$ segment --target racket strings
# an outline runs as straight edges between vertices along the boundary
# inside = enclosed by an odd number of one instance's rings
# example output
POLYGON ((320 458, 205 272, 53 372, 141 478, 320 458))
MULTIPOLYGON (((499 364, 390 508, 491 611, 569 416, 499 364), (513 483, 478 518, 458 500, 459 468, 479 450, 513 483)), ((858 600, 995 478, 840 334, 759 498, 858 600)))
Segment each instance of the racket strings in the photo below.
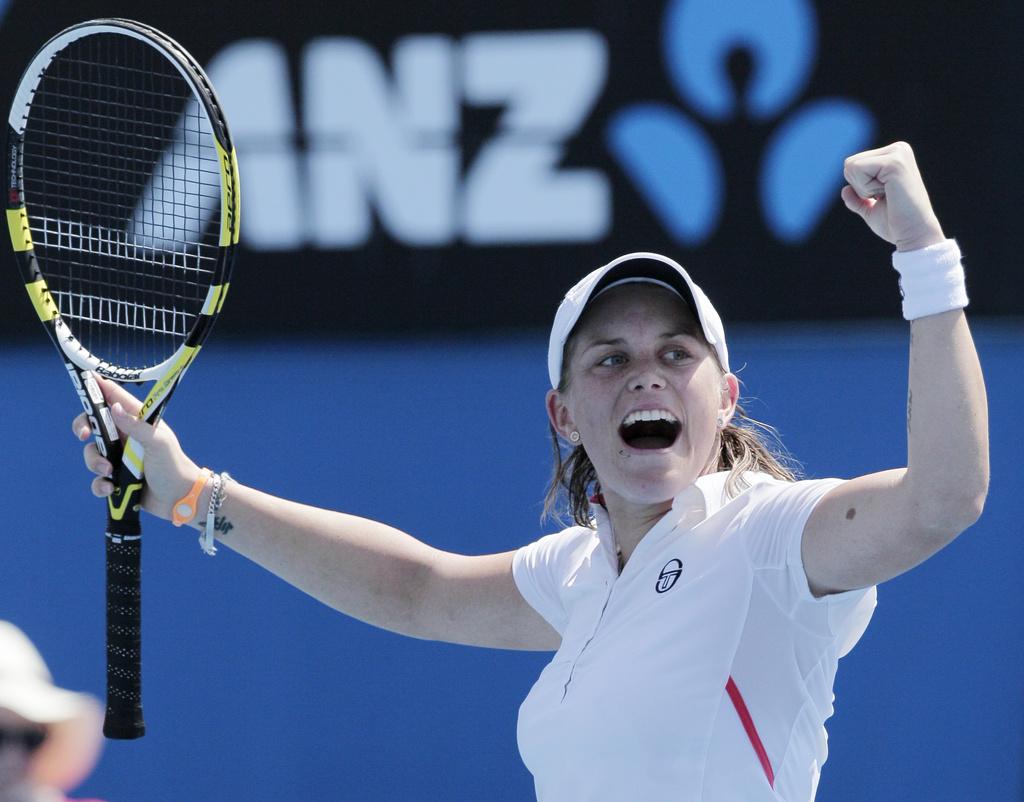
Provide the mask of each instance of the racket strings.
POLYGON ((65 322, 86 349, 124 367, 139 368, 159 363, 171 355, 193 328, 216 272, 220 235, 221 175, 210 120, 177 68, 152 46, 128 36, 101 33, 73 42, 55 55, 38 83, 25 128, 24 163, 25 201, 38 264, 65 322))
MULTIPOLYGON (((89 276, 76 281, 78 294, 86 295, 91 284, 98 290, 118 283, 119 277, 116 262, 128 260, 143 265, 151 264, 156 258, 153 249, 122 238, 112 239, 108 230, 46 217, 38 220, 42 227, 36 230, 44 233, 50 249, 71 271, 78 269, 89 276), (96 264, 94 260, 85 262, 80 258, 83 253, 112 256, 108 264, 96 264)), ((153 304, 160 302, 172 308, 178 306, 181 298, 204 293, 209 286, 216 267, 216 258, 204 253, 171 252, 159 254, 164 261, 161 268, 174 267, 173 276, 164 277, 162 284, 149 288, 153 304)), ((77 293, 58 289, 50 291, 58 298, 72 297, 77 293)), ((63 314, 73 317, 75 313, 73 306, 57 303, 63 314)))
MULTIPOLYGON (((71 183, 54 180, 50 186, 50 190, 61 193, 60 203, 53 203, 37 199, 32 209, 66 210, 69 205, 81 205, 95 202, 95 197, 91 194, 83 193, 81 187, 71 183)), ((180 208, 191 210, 192 215, 197 215, 201 211, 211 202, 219 201, 219 190, 217 195, 209 194, 195 193, 193 197, 179 202, 180 208)), ((135 211, 135 205, 131 194, 112 189, 108 191, 108 200, 113 204, 113 199, 120 196, 124 199, 121 205, 124 212, 130 215, 135 211)), ((158 184, 155 188, 160 190, 164 189, 158 184)), ((117 173, 117 167, 110 172, 117 173)), ((73 164, 75 160, 67 160, 73 164)))
POLYGON ((173 307, 143 306, 98 295, 79 293, 58 294, 56 302, 68 311, 61 314, 80 322, 112 326, 134 331, 144 331, 173 337, 179 340, 187 335, 190 329, 193 316, 173 307))
MULTIPOLYGON (((48 243, 48 247, 55 253, 66 251, 64 259, 72 259, 74 255, 86 252, 96 256, 108 256, 112 259, 129 260, 144 266, 158 259, 171 259, 171 266, 204 274, 207 280, 203 286, 209 286, 209 278, 214 272, 217 254, 199 249, 172 251, 162 246, 163 238, 148 236, 137 236, 126 232, 45 215, 35 214, 33 222, 33 234, 37 233, 48 243)), ((98 263, 94 266, 97 273, 117 273, 117 263, 98 263)), ((166 278, 171 284, 177 284, 182 277, 171 275, 166 278)), ((60 209, 42 204, 36 204, 35 209, 60 209)))

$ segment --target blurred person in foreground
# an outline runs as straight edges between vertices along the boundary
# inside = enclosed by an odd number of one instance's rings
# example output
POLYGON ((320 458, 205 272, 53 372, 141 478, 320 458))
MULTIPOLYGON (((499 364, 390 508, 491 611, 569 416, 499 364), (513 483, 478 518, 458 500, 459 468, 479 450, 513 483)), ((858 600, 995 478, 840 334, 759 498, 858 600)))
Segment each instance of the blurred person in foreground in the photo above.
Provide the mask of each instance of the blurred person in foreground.
MULTIPOLYGON (((556 314, 549 341, 547 411, 556 448, 549 503, 564 493, 575 525, 506 553, 476 556, 445 553, 382 523, 287 501, 204 470, 187 457, 168 425, 139 422, 140 401, 113 383, 102 382, 119 428, 143 445, 148 483, 142 506, 165 520, 182 509, 204 511, 192 521, 208 553, 215 538, 336 609, 374 625, 415 637, 479 646, 556 652, 519 710, 519 748, 542 802, 667 799, 748 802, 813 799, 827 751, 824 722, 831 716, 836 665, 862 635, 875 607, 876 585, 909 570, 949 543, 980 516, 988 488, 988 424, 984 383, 964 311, 967 299, 958 245, 941 231, 910 146, 897 143, 847 158, 842 201, 892 246, 910 332, 906 464, 855 478, 798 481, 743 414, 719 313, 682 267, 666 256, 632 253, 591 272, 566 294, 556 314)), ((91 442, 84 449, 96 496, 110 495, 109 466, 91 442)), ((863 281, 895 281, 876 265, 864 265, 863 281)), ((824 263, 810 292, 827 291, 830 267, 824 263)), ((88 422, 82 414, 72 424, 79 439, 90 438, 88 422)), ((468 526, 502 527, 501 513, 468 526)), ((817 376, 806 376, 805 394, 815 398, 817 376)))
POLYGON ((0 620, 0 802, 64 802, 69 799, 63 793, 79 785, 96 765, 102 746, 102 710, 94 697, 56 687, 40 654, 23 632, 10 622, 0 620))

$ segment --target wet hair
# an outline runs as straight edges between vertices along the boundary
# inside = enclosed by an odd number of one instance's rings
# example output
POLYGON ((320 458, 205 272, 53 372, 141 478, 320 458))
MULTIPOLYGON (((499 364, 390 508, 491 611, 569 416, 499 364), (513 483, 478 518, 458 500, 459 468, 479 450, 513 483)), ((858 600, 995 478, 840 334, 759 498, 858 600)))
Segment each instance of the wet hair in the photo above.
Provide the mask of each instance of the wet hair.
MULTIPOLYGON (((716 434, 717 461, 710 467, 712 471, 729 471, 724 490, 727 497, 735 497, 749 485, 744 476, 745 472, 762 472, 783 481, 796 481, 801 467, 784 448, 774 427, 747 415, 741 405, 737 404, 731 421, 716 434)), ((554 462, 552 474, 545 497, 542 517, 564 522, 567 513, 572 522, 581 526, 593 526, 590 511, 590 497, 601 490, 596 471, 582 444, 574 446, 566 453, 554 428, 549 424, 554 462), (560 509, 560 500, 564 493, 566 502, 565 509, 560 509)), ((568 375, 576 331, 565 344, 558 392, 566 393, 569 382, 568 375)), ((708 349, 721 374, 726 375, 713 348, 708 349)), ((696 334, 703 340, 703 333, 696 334)))

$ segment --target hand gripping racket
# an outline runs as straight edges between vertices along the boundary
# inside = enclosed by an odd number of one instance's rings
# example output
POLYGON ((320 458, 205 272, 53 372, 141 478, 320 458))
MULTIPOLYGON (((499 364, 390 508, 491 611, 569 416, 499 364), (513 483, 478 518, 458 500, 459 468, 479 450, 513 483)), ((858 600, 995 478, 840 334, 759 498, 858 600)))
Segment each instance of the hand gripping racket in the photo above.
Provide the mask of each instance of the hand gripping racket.
POLYGON ((139 509, 143 488, 143 448, 131 438, 122 444, 93 373, 121 382, 151 383, 138 417, 156 424, 176 386, 198 352, 223 304, 239 229, 239 184, 236 158, 220 104, 203 70, 179 44, 150 26, 123 19, 97 19, 64 30, 44 45, 23 74, 10 111, 6 158, 8 226, 17 262, 34 308, 58 348, 95 434, 97 447, 114 466, 106 532, 107 614, 107 703, 104 733, 109 738, 137 738, 145 733, 141 701, 140 537, 139 509))

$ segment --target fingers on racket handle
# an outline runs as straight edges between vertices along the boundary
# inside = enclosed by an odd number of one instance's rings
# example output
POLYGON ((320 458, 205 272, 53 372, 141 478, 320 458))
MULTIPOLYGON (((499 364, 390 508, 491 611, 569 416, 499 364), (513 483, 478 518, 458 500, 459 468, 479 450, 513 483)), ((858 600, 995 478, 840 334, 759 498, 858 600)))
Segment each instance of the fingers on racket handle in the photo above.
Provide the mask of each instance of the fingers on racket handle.
POLYGON ((106 625, 107 683, 107 704, 103 733, 110 739, 132 739, 142 737, 145 732, 141 698, 141 531, 136 513, 118 520, 108 519, 106 543, 107 599, 106 625))

